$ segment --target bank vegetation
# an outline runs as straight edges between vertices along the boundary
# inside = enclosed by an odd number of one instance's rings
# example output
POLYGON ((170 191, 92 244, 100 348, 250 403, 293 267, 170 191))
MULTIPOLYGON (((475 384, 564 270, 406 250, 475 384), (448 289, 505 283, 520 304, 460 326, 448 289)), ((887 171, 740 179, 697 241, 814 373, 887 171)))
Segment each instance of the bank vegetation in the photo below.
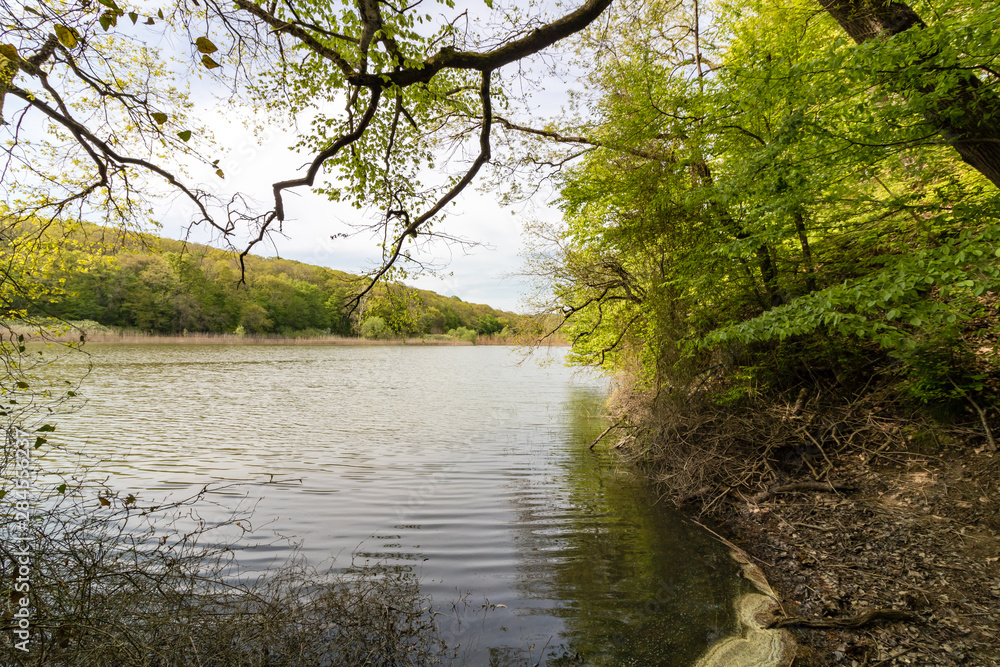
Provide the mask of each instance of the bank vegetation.
MULTIPOLYGON (((816 648, 804 664, 888 664, 909 653, 918 664, 993 664, 998 616, 976 608, 977 595, 996 596, 988 583, 995 576, 1000 494, 995 475, 1000 384, 1000 198, 995 141, 1000 125, 998 10, 995 4, 972 1, 840 4, 766 0, 760 2, 660 3, 620 6, 578 45, 592 87, 558 130, 508 122, 509 133, 530 143, 538 164, 556 165, 564 226, 532 225, 537 247, 528 270, 551 283, 553 297, 542 306, 563 314, 574 362, 601 368, 616 378, 611 427, 602 440, 659 482, 665 499, 715 520, 724 520, 783 588, 789 611, 843 621, 874 607, 899 612, 892 632, 880 637, 805 630, 800 639, 816 648), (876 535, 888 549, 907 549, 907 531, 920 557, 955 568, 946 585, 907 558, 859 558, 876 535), (943 523, 969 537, 958 546, 926 526, 900 529, 931 508, 943 523), (963 631, 920 628, 950 614, 969 615, 963 631), (922 576, 928 587, 884 584, 884 576, 922 576), (821 556, 813 546, 834 532, 838 549, 821 556), (923 479, 924 502, 912 479, 923 479)), ((798 627, 846 628, 814 618, 798 627)))

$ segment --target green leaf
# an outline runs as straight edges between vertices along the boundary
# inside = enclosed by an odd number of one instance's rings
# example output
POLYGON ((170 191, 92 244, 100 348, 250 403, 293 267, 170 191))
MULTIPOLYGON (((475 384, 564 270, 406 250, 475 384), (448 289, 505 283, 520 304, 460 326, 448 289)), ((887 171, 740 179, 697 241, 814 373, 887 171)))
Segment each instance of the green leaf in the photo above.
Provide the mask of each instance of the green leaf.
POLYGON ((202 62, 206 68, 210 70, 215 68, 220 67, 220 64, 213 59, 207 55, 202 55, 202 62))
POLYGON ((168 114, 160 112, 155 112, 151 114, 153 119, 157 124, 162 125, 166 123, 168 119, 168 114))
POLYGON ((177 135, 182 141, 187 142, 191 137, 193 133, 189 130, 183 130, 185 131, 178 132, 177 135))
POLYGON ((134 26, 137 23, 139 16, 137 12, 131 11, 128 14, 128 15, 134 26))
POLYGON ((67 487, 68 486, 64 483, 56 487, 57 492, 60 493, 65 493, 67 487))
POLYGON ((23 381, 16 381, 16 386, 21 389, 27 389, 29 388, 29 384, 27 382, 23 381))
POLYGON ((99 16, 99 22, 102 28, 107 32, 114 23, 113 17, 106 14, 99 16))
POLYGON ((39 433, 40 432, 51 432, 55 431, 55 427, 51 425, 47 424, 45 424, 37 429, 39 433))
POLYGON ((218 177, 223 179, 225 178, 224 173, 222 170, 223 169, 217 169, 216 172, 215 172, 218 177))
POLYGON ((46 438, 39 436, 37 436, 34 444, 34 448, 36 449, 47 442, 48 442, 46 438))
POLYGON ((163 9, 159 9, 157 13, 157 14, 160 19, 164 19, 165 18, 163 13, 162 10, 163 9))
POLYGON ((54 29, 59 42, 68 49, 74 48, 79 42, 80 34, 75 28, 57 24, 54 29))
POLYGON ((204 36, 196 38, 195 43, 198 51, 203 54, 210 54, 216 52, 218 49, 211 40, 204 36))

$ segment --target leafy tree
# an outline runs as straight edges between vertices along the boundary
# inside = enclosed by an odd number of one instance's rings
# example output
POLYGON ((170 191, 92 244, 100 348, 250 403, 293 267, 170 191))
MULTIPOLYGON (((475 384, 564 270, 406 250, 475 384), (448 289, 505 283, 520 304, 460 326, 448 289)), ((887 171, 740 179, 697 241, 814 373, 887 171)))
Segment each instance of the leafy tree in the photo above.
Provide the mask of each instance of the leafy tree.
POLYGON ((479 334, 486 335, 490 335, 498 333, 504 329, 509 324, 492 313, 488 313, 476 319, 476 330, 479 334))
POLYGON ((350 288, 344 287, 337 287, 332 290, 331 294, 324 305, 327 316, 328 328, 334 333, 346 336, 351 334, 351 322, 348 303, 351 296, 350 288))
POLYGON ((168 262, 160 256, 148 256, 142 257, 132 256, 123 258, 122 266, 132 277, 123 304, 129 311, 132 325, 144 330, 159 331, 169 331, 175 319, 174 297, 178 294, 179 282, 168 262))
POLYGON ((360 329, 360 333, 363 338, 376 339, 385 337, 390 331, 385 322, 381 317, 375 316, 368 316, 362 323, 360 329))
POLYGON ((17 184, 17 216, 51 218, 70 214, 118 226, 148 222, 156 194, 166 186, 177 192, 196 211, 191 222, 211 225, 235 244, 237 235, 249 234, 240 259, 287 219, 286 192, 308 186, 332 198, 377 211, 386 241, 376 279, 417 250, 419 237, 433 237, 432 223, 490 160, 493 110, 509 99, 500 69, 539 52, 586 27, 605 10, 612 0, 585 0, 576 9, 554 16, 508 8, 494 12, 493 33, 478 33, 466 14, 444 0, 433 11, 420 3, 397 7, 372 0, 338 4, 302 0, 266 5, 249 0, 193 2, 182 0, 158 7, 103 1, 97 3, 41 5, 29 15, 18 5, 1 4, 4 40, 0 68, 4 75, 0 93, 11 128, 38 126, 46 134, 37 139, 14 129, 4 146, 10 167, 3 176, 17 184), (224 179, 220 156, 175 70, 156 46, 176 37, 188 44, 192 62, 218 86, 230 85, 232 103, 253 106, 283 123, 311 117, 295 148, 308 155, 306 171, 275 182, 270 210, 252 210, 243 196, 216 198, 208 186, 194 186, 184 179, 184 166, 200 162, 224 179), (475 154, 469 166, 437 182, 424 182, 437 165, 436 147, 451 141, 475 154), (326 181, 328 172, 345 178, 326 181))
POLYGON ((400 284, 386 284, 379 294, 369 299, 367 307, 367 316, 380 318, 388 330, 403 336, 415 334, 421 331, 419 309, 423 305, 419 295, 413 291, 400 284))
POLYGON ((266 309, 258 304, 254 303, 245 303, 242 307, 239 326, 245 331, 252 333, 264 333, 269 331, 273 328, 273 323, 268 317, 268 313, 266 309))
MULTIPOLYGON (((536 271, 550 277, 579 361, 638 372, 654 386, 683 391, 708 368, 754 368, 749 381, 787 387, 825 367, 844 376, 840 355, 851 349, 862 359, 889 357, 901 362, 922 394, 966 396, 982 387, 977 370, 991 360, 954 353, 984 334, 980 318, 1000 286, 993 264, 998 248, 999 191, 980 174, 963 166, 934 136, 941 131, 943 93, 956 90, 954 65, 981 76, 986 107, 998 79, 990 67, 1000 48, 983 46, 974 13, 953 7, 936 29, 856 44, 842 38, 834 20, 809 17, 807 3, 767 2, 716 4, 712 30, 700 32, 697 13, 658 4, 614 17, 638 39, 609 45, 595 38, 586 44, 599 94, 572 132, 507 125, 535 142, 531 149, 544 153, 543 139, 562 147, 538 160, 560 165, 561 201, 568 221, 565 231, 541 229, 536 271), (939 40, 932 66, 915 66, 932 38, 939 40), (918 72, 920 82, 937 75, 933 86, 903 86, 901 81, 918 72), (964 363, 943 376, 938 358, 964 363), (665 12, 678 29, 663 31, 665 12)), ((977 118, 987 127, 991 117, 986 111, 977 118)))
POLYGON ((881 70, 888 86, 908 98, 912 106, 919 108, 930 124, 959 154, 964 161, 1000 188, 1000 98, 993 86, 996 73, 987 69, 989 78, 984 81, 976 75, 976 66, 965 62, 985 45, 992 62, 1000 45, 994 29, 1000 16, 995 3, 945 4, 944 11, 966 14, 960 25, 943 21, 929 27, 910 6, 902 2, 879 0, 820 0, 823 6, 857 44, 877 42, 873 51, 887 55, 892 68, 881 70))
POLYGON ((420 321, 420 329, 424 332, 434 334, 443 334, 447 329, 445 316, 438 307, 431 306, 422 315, 420 321))

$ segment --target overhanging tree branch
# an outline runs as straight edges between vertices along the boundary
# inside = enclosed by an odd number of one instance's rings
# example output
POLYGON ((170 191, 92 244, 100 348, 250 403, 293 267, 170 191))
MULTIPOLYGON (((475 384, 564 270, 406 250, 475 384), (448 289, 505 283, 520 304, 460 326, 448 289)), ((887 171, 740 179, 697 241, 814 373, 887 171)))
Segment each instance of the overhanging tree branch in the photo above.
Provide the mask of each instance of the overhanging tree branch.
MULTIPOLYGON (((186 186, 172 173, 150 161, 119 154, 106 142, 100 139, 83 125, 71 117, 62 113, 20 88, 12 86, 8 90, 32 107, 38 109, 47 116, 71 132, 81 146, 95 162, 101 176, 100 186, 110 187, 107 175, 107 162, 115 162, 121 165, 129 165, 141 168, 156 174, 187 197, 198 209, 202 217, 202 221, 207 221, 226 235, 233 231, 232 225, 221 226, 216 223, 206 207, 204 199, 205 195, 186 186)), ((49 93, 55 92, 49 87, 49 93)))
POLYGON ((479 153, 472 165, 458 182, 427 211, 405 226, 394 242, 390 256, 372 277, 367 287, 356 296, 355 303, 359 302, 392 267, 400 257, 403 245, 409 237, 416 236, 417 230, 438 213, 471 183, 483 165, 491 159, 491 145, 490 138, 492 123, 492 103, 490 89, 490 79, 492 72, 486 70, 482 75, 482 81, 480 89, 480 98, 482 106, 482 123, 479 141, 479 153))
POLYGON ((581 136, 563 135, 555 131, 533 128, 513 123, 502 117, 496 117, 496 123, 507 129, 548 139, 560 143, 578 144, 602 148, 654 161, 661 161, 670 157, 640 149, 627 146, 612 145, 606 142, 581 136))

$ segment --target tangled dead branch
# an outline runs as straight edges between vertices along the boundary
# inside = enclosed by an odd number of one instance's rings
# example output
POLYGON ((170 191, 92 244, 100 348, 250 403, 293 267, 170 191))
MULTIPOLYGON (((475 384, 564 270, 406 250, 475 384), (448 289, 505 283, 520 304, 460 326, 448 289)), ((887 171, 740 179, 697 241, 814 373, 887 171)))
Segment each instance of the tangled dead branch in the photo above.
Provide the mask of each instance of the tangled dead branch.
POLYGON ((619 436, 616 446, 625 458, 644 467, 659 484, 663 497, 679 505, 699 501, 703 513, 727 498, 739 502, 762 502, 777 494, 811 492, 848 493, 853 489, 837 479, 839 462, 851 457, 888 460, 904 449, 919 422, 888 415, 887 398, 871 391, 855 401, 823 403, 800 392, 783 402, 756 403, 752 400, 724 406, 697 395, 671 396, 653 395, 623 386, 612 399, 619 436))

